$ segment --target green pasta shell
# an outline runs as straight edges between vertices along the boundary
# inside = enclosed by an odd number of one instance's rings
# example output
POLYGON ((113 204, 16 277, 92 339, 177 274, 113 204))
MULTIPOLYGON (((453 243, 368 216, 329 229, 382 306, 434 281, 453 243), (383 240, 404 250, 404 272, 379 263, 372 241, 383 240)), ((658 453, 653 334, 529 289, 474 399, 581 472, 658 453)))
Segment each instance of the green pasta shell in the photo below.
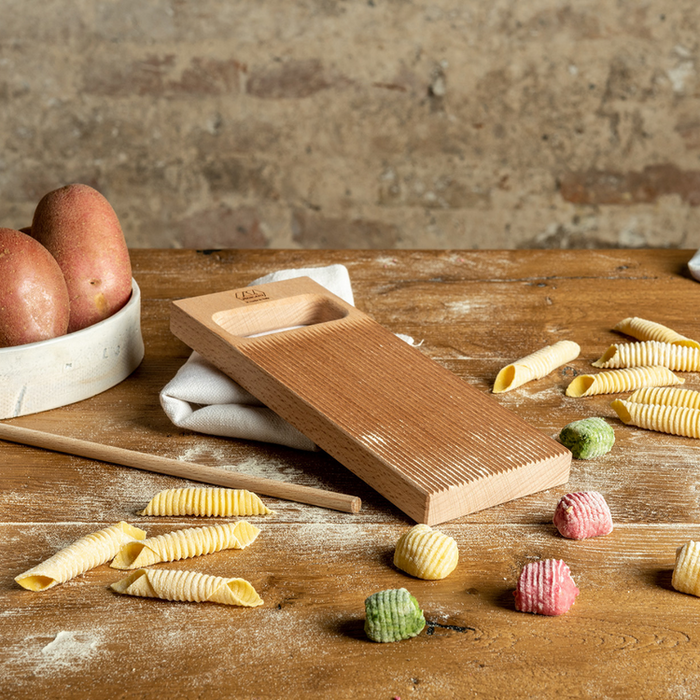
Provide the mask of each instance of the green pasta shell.
POLYGON ((592 417, 570 423, 562 429, 559 436, 560 442, 570 450, 576 459, 591 459, 604 455, 612 449, 615 441, 615 435, 613 429, 604 419, 597 417, 592 417))
POLYGON ((394 642, 413 637, 419 634, 426 624, 425 618, 416 598, 404 588, 383 590, 368 597, 365 602, 366 618, 364 631, 370 640, 377 642, 394 642))

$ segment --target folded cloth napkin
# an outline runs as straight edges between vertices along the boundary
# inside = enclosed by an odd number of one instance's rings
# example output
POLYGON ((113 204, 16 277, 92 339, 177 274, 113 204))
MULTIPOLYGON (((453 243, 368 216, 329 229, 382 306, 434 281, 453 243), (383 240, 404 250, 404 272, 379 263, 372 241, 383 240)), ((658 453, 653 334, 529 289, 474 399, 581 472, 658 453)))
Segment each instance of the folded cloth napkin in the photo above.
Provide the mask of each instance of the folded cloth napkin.
MULTIPOLYGON (((261 403, 232 379, 217 369, 199 354, 194 352, 171 381, 160 392, 160 403, 168 417, 176 426, 202 433, 235 438, 270 442, 305 450, 318 449, 312 441, 261 403)), ((355 305, 348 270, 342 265, 337 264, 324 267, 286 270, 279 271, 254 280, 249 286, 306 276, 310 277, 346 302, 355 305)), ((407 342, 413 344, 412 337, 399 335, 407 342)))
POLYGON ((692 275, 695 279, 700 281, 700 250, 698 250, 691 259, 688 263, 688 267, 692 275))

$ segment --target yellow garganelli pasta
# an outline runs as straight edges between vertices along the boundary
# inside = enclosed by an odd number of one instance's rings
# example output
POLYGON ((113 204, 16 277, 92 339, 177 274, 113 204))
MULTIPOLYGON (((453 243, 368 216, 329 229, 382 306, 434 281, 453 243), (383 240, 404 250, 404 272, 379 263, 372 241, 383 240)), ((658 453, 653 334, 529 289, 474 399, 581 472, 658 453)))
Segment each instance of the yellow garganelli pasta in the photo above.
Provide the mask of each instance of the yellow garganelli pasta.
POLYGON ((393 562, 396 567, 415 577, 427 580, 443 579, 451 573, 457 565, 459 556, 457 545, 454 539, 424 524, 417 524, 401 536, 396 545, 393 562))
POLYGON ((700 343, 684 336, 661 324, 636 317, 627 317, 620 322, 612 329, 642 341, 654 340, 682 346, 693 347, 700 349, 700 343))
POLYGON ((580 353, 580 348, 578 344, 572 341, 564 340, 543 348, 501 369, 496 378, 493 388, 493 393, 502 393, 518 387, 532 380, 541 378, 547 375, 557 368, 577 358, 580 353))
POLYGON ((681 547, 676 552, 676 561, 672 577, 672 586, 677 590, 684 593, 700 596, 700 542, 696 542, 691 540, 681 547))
POLYGON ((631 395, 627 400, 632 403, 655 404, 674 406, 680 406, 690 408, 700 409, 700 392, 690 389, 683 389, 672 387, 647 387, 638 390, 631 395))
POLYGON ((620 419, 625 423, 646 429, 685 437, 700 438, 700 409, 654 404, 633 403, 625 400, 616 399, 611 405, 620 419))
POLYGON ((250 583, 242 578, 225 578, 192 571, 168 569, 139 569, 132 572, 126 577, 112 584, 110 588, 119 594, 156 598, 173 601, 208 602, 248 607, 255 607, 263 604, 263 601, 250 583))
POLYGON ((638 367, 605 371, 592 375, 579 375, 567 387, 566 396, 579 397, 636 390, 648 386, 660 386, 682 384, 685 380, 677 376, 667 368, 654 366, 655 367, 638 367))
POLYGON ((665 342, 653 341, 644 341, 642 342, 611 345, 600 358, 592 363, 593 366, 601 368, 622 368, 642 366, 663 366, 676 371, 700 371, 700 352, 698 348, 677 345, 665 342))
POLYGON ((15 581, 24 588, 33 591, 42 591, 69 580, 93 568, 106 563, 114 557, 123 545, 133 540, 143 540, 146 536, 146 532, 123 521, 80 538, 35 567, 16 577, 15 581))
POLYGON ((257 495, 244 489, 232 489, 212 487, 188 487, 164 490, 154 496, 140 515, 159 516, 213 516, 218 517, 266 515, 274 512, 266 507, 257 495))
POLYGON ((239 522, 184 529, 149 538, 142 541, 126 543, 120 550, 111 563, 111 568, 124 569, 142 568, 156 563, 174 561, 212 553, 228 549, 242 549, 253 543, 261 530, 246 521, 239 522))

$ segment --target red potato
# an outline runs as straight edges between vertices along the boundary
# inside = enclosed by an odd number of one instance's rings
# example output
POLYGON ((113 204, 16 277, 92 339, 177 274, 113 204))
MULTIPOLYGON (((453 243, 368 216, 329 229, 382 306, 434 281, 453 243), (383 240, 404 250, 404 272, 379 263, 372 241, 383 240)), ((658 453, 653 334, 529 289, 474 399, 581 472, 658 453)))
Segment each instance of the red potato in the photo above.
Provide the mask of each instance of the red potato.
POLYGON ((132 270, 128 251, 122 230, 115 212, 105 197, 96 190, 84 184, 71 184, 48 193, 38 203, 31 226, 31 235, 53 255, 62 271, 67 284, 70 301, 70 316, 68 332, 73 332, 94 324, 112 315, 126 304, 131 294, 132 270))
POLYGON ((61 269, 49 251, 29 235, 13 229, 0 228, 0 347, 8 347, 41 341, 66 334, 68 327, 70 309, 68 291, 61 269))

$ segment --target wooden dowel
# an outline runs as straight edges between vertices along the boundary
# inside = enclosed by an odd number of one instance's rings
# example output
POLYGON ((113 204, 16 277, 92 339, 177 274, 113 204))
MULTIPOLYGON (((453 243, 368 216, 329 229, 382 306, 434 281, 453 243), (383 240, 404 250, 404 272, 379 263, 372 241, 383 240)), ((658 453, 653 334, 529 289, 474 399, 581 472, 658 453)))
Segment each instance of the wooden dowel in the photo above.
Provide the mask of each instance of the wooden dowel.
POLYGON ((12 425, 0 423, 0 439, 12 442, 83 457, 224 487, 246 489, 264 495, 350 513, 358 513, 361 507, 361 501, 359 497, 227 471, 221 469, 143 453, 127 449, 90 442, 12 425))

